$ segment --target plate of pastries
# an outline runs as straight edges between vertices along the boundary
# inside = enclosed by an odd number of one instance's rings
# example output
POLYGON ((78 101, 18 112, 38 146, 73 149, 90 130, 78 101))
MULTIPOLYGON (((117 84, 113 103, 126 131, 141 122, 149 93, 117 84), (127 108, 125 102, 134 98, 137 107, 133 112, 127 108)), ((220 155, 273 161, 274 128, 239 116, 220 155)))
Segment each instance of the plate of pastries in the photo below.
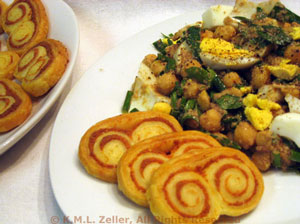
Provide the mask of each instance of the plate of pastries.
POLYGON ((36 125, 59 97, 71 76, 71 72, 78 52, 79 36, 78 25, 74 12, 66 3, 61 0, 18 0, 12 1, 4 0, 0 0, 0 100, 0 155, 6 151, 36 125))

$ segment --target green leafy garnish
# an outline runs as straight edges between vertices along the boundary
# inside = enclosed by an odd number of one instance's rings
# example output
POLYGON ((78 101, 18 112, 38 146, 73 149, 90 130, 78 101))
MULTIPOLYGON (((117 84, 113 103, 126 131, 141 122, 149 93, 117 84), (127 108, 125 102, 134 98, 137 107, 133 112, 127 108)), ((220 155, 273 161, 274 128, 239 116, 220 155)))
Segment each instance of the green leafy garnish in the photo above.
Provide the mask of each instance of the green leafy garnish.
POLYGON ((220 92, 226 89, 226 87, 222 80, 220 78, 215 72, 215 71, 209 68, 207 69, 209 73, 213 76, 212 83, 212 85, 216 90, 220 92))
POLYGON ((212 134, 209 134, 218 141, 219 141, 219 142, 222 146, 234 148, 240 150, 242 149, 240 145, 237 143, 233 141, 228 138, 224 137, 220 137, 216 135, 212 134))
POLYGON ((275 168, 280 168, 281 166, 281 158, 279 153, 273 153, 273 159, 272 164, 273 164, 275 168))
POLYGON ((157 60, 160 60, 167 63, 165 68, 164 72, 168 72, 172 70, 175 70, 176 68, 176 62, 173 58, 167 57, 168 56, 162 54, 158 54, 157 60))
POLYGON ((242 107, 243 103, 242 104, 241 98, 233 95, 226 94, 226 95, 221 96, 220 98, 216 99, 216 103, 223 109, 227 110, 228 109, 237 109, 241 107, 242 107))
POLYGON ((290 23, 295 22, 300 24, 300 16, 299 16, 286 8, 285 6, 280 3, 276 3, 276 4, 272 10, 269 15, 269 17, 274 18, 281 22, 286 22, 290 23))
POLYGON ((293 150, 291 150, 290 160, 297 162, 300 162, 300 152, 293 150))
POLYGON ((264 10, 260 7, 257 7, 256 18, 256 19, 260 20, 265 18, 268 16, 262 11, 264 10))
POLYGON ((214 78, 214 74, 213 74, 202 68, 196 67, 192 67, 187 69, 186 70, 186 71, 188 75, 187 77, 193 79, 194 79, 200 83, 204 84, 208 86, 211 86, 211 84, 214 78))
POLYGON ((196 58, 199 58, 200 46, 200 34, 201 28, 197 26, 191 26, 193 27, 189 27, 186 32, 186 42, 190 47, 192 49, 193 53, 196 58))
POLYGON ((131 99, 133 95, 133 92, 131 91, 127 91, 126 97, 125 98, 124 103, 122 107, 122 113, 127 113, 130 107, 131 99))

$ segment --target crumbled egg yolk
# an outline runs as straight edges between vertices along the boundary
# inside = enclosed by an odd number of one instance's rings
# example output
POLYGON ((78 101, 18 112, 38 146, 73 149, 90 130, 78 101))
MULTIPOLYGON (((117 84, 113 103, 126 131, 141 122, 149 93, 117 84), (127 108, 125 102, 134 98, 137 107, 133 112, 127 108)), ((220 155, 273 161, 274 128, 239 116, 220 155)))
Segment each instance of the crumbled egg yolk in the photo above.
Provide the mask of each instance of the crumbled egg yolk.
POLYGON ((272 112, 268 110, 261 110, 255 107, 246 107, 245 110, 245 114, 248 120, 249 120, 256 130, 260 130, 260 131, 264 130, 269 127, 272 121, 273 117, 272 112))
POLYGON ((270 101, 266 99, 259 99, 257 95, 253 94, 249 94, 243 99, 243 103, 246 107, 245 110, 245 114, 247 118, 251 123, 254 127, 255 129, 260 130, 264 130, 269 127, 272 121, 273 117, 271 110, 277 110, 281 108, 282 107, 278 104, 274 102, 270 101))
POLYGON ((164 44, 169 45, 168 39, 169 40, 173 41, 172 42, 172 44, 176 44, 179 40, 179 39, 175 41, 169 38, 164 38, 160 40, 164 43, 164 44))
POLYGON ((203 38, 200 45, 201 52, 209 53, 217 56, 231 60, 232 60, 243 57, 253 57, 254 53, 247 50, 235 48, 233 44, 222 39, 218 38, 203 38))
POLYGON ((241 91, 243 95, 250 93, 252 90, 252 86, 243 86, 245 87, 241 87, 240 90, 241 91))
POLYGON ((169 114, 170 113, 172 108, 171 107, 168 103, 162 102, 159 102, 155 103, 152 110, 162 112, 169 114))
POLYGON ((282 59, 282 60, 278 66, 267 66, 267 68, 271 73, 273 75, 277 77, 278 78, 287 80, 291 80, 297 75, 300 70, 299 66, 292 64, 287 64, 291 61, 288 59, 282 59))
POLYGON ((289 33, 293 39, 294 40, 299 40, 300 38, 300 27, 293 27, 292 31, 289 33))

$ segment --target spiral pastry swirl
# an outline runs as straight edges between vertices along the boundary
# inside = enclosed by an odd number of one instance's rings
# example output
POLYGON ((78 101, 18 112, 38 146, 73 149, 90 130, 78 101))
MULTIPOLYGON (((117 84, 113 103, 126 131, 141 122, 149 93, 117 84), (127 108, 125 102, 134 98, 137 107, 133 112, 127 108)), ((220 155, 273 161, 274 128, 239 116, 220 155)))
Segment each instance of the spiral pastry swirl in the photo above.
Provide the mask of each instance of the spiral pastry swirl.
POLYGON ((79 147, 79 159, 89 174, 107 182, 117 182, 117 165, 122 155, 134 144, 144 139, 170 132, 182 131, 182 128, 175 118, 170 115, 163 113, 151 111, 146 112, 138 112, 120 115, 99 122, 87 130, 81 140, 79 147))
POLYGON ((174 157, 185 153, 192 150, 200 151, 205 148, 216 147, 221 146, 215 139, 208 135, 198 131, 185 131, 181 132, 169 133, 147 139, 134 145, 124 153, 118 165, 117 173, 119 189, 131 200, 138 204, 146 207, 148 206, 148 202, 146 198, 146 191, 153 173, 157 169, 166 161, 174 157))
POLYGON ((7 9, 3 15, 2 26, 5 32, 9 35, 7 42, 8 49, 16 52, 20 55, 30 48, 46 38, 48 33, 48 20, 44 6, 40 0, 15 0, 7 9))
POLYGON ((198 151, 194 150, 179 156, 173 158, 166 162, 155 171, 152 178, 146 194, 150 207, 151 211, 157 219, 163 223, 167 223, 170 218, 175 218, 178 223, 212 223, 217 220, 220 215, 238 216, 246 213, 254 209, 261 199, 264 187, 262 175, 248 157, 241 152, 230 148, 222 147, 205 149, 198 151))
POLYGON ((24 92, 20 86, 11 80, 7 79, 0 78, 0 133, 8 131, 16 127, 25 121, 30 114, 32 107, 32 103, 30 97, 24 92))
POLYGON ((220 204, 222 208, 222 214, 233 216, 238 216, 247 213, 256 207, 262 196, 264 188, 262 176, 256 167, 244 153, 230 148, 223 148, 222 150, 218 150, 208 158, 204 160, 202 164, 195 169, 201 170, 202 173, 208 181, 211 186, 218 192, 221 197, 220 204))
MULTIPOLYGON (((1 0, 0 0, 0 19, 1 17, 2 19, 2 14, 3 16, 5 9, 6 11, 7 5, 1 0)), ((1 19, 0 20, 0 33, 1 35, 4 31, 2 27, 1 19)))
POLYGON ((15 69, 16 68, 20 58, 19 58, 18 54, 12 51, 7 51, 3 52, 0 52, 0 78, 4 78, 13 79, 13 76, 15 69))
POLYGON ((68 61, 68 54, 67 50, 62 43, 56 40, 50 39, 46 39, 24 53, 21 58, 19 62, 16 70, 14 76, 20 81, 22 86, 26 92, 35 97, 41 96, 47 93, 51 87, 53 87, 59 80, 62 76, 66 68, 68 61))

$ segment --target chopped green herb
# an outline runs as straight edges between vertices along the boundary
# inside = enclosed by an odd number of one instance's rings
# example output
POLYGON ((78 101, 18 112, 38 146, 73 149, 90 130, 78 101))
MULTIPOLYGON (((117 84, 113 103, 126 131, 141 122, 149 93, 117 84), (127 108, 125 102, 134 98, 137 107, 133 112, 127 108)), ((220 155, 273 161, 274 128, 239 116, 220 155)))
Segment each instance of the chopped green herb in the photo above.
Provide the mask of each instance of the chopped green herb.
POLYGON ((276 4, 272 10, 269 15, 269 17, 274 18, 281 22, 287 22, 289 23, 296 22, 300 24, 300 17, 291 11, 286 8, 285 6, 280 3, 276 3, 276 4))
POLYGON ((260 20, 265 18, 268 16, 262 11, 264 10, 260 7, 257 7, 256 18, 256 19, 260 20))
POLYGON ((209 73, 213 76, 215 77, 212 80, 212 85, 216 90, 220 92, 226 89, 226 87, 222 80, 220 78, 215 72, 215 71, 209 68, 207 69, 209 73))
POLYGON ((281 158, 279 153, 273 153, 273 161, 272 162, 275 168, 280 168, 281 166, 281 158))
POLYGON ((197 26, 192 26, 187 29, 186 36, 186 41, 187 43, 191 48, 195 57, 198 58, 199 58, 200 46, 200 34, 201 28, 197 26))
POLYGON ((136 112, 140 111, 136 108, 132 108, 134 109, 130 110, 130 113, 136 112))
POLYGON ((167 57, 168 56, 162 54, 158 54, 157 60, 160 60, 164 62, 167 62, 164 72, 169 72, 169 71, 177 69, 176 68, 176 62, 173 58, 167 57))
POLYGON ((186 68, 187 75, 188 73, 188 78, 194 79, 200 83, 204 84, 208 86, 211 86, 211 84, 215 76, 215 75, 202 68, 196 67, 191 67, 187 69, 186 68))
POLYGON ((133 95, 133 92, 129 90, 129 92, 128 90, 124 101, 124 103, 122 109, 122 113, 127 113, 130 107, 131 99, 133 95))
POLYGON ((237 109, 241 107, 242 107, 243 103, 242 104, 241 98, 233 95, 226 94, 217 99, 216 102, 221 108, 226 110, 229 109, 237 109))
POLYGON ((291 150, 290 160, 297 162, 300 162, 300 152, 293 150, 291 150))

